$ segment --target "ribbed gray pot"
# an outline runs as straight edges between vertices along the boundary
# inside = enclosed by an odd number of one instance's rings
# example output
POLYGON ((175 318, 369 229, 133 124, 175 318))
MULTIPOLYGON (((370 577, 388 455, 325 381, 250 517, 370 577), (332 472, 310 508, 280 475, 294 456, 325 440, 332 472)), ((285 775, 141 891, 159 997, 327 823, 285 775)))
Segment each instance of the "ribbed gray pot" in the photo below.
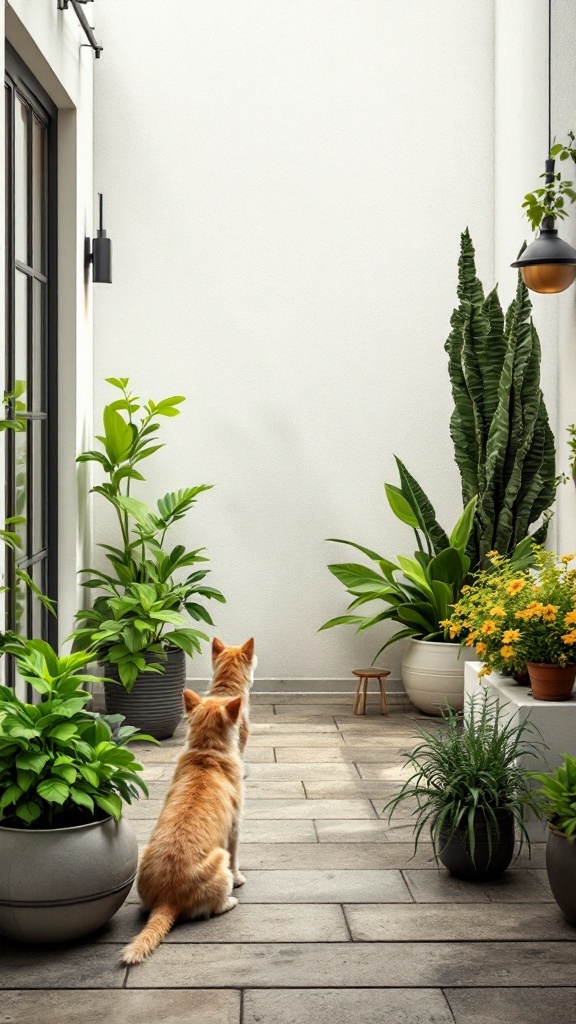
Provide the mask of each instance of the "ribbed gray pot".
POLYGON ((123 817, 118 823, 109 816, 104 820, 67 828, 40 830, 0 827, 0 933, 9 939, 37 943, 53 943, 77 939, 102 927, 120 908, 129 894, 136 874, 138 858, 138 845, 133 825, 123 817))
POLYGON ((570 840, 552 826, 549 827, 546 850, 546 865, 549 883, 555 899, 566 918, 571 924, 576 925, 576 840, 570 840))
MULTIPOLYGON (((124 716, 127 724, 135 726, 157 739, 165 739, 172 736, 183 714, 182 692, 185 686, 185 656, 183 651, 173 649, 168 651, 166 661, 162 663, 165 670, 163 674, 151 673, 142 673, 137 679, 131 691, 127 693, 123 686, 115 684, 105 684, 106 710, 108 714, 120 714, 124 716)), ((110 664, 104 664, 105 674, 111 678, 119 679, 116 667, 110 664)), ((147 661, 158 660, 152 656, 145 655, 147 661)))

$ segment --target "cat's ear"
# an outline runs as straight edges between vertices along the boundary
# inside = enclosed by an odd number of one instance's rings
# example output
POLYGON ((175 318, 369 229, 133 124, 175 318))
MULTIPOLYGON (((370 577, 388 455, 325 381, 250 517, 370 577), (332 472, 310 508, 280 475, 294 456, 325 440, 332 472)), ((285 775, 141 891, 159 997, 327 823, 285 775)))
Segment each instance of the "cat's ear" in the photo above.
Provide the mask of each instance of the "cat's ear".
POLYGON ((249 664, 253 661, 254 655, 254 649, 255 643, 253 637, 252 637, 244 643, 241 648, 244 659, 249 664))
POLYGON ((183 700, 185 711, 188 715, 202 702, 202 698, 193 691, 187 689, 183 691, 183 700))
POLYGON ((212 641, 212 660, 214 660, 225 650, 225 646, 222 641, 218 637, 214 637, 212 641))
POLYGON ((239 717, 242 708, 243 698, 241 697, 237 697, 228 701, 225 706, 227 716, 232 723, 236 723, 239 717))

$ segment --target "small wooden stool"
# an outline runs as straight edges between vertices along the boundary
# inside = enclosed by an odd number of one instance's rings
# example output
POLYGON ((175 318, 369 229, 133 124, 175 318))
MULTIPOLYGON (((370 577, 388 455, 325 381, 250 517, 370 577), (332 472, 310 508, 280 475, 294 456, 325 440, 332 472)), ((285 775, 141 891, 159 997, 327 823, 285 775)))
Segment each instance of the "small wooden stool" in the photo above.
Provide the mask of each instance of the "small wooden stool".
POLYGON ((386 679, 391 671, 377 666, 373 666, 368 669, 359 669, 353 670, 353 674, 359 678, 354 704, 353 711, 354 715, 365 714, 366 706, 367 684, 369 679, 376 678, 379 683, 381 695, 382 709, 382 714, 388 715, 388 711, 386 697, 386 679))

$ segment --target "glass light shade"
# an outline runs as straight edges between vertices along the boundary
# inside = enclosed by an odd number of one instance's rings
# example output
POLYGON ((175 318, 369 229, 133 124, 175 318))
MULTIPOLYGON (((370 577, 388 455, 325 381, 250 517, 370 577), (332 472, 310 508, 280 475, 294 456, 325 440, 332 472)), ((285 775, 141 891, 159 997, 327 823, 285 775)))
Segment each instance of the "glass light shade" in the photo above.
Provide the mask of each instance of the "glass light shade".
POLYGON ((550 226, 555 222, 549 218, 546 218, 537 238, 525 248, 518 260, 511 265, 520 270, 525 284, 530 289, 537 292, 548 294, 561 292, 568 288, 576 279, 576 250, 566 242, 559 238, 557 230, 550 226))
POLYGON ((561 292, 570 287, 576 278, 576 264, 533 264, 521 268, 522 279, 529 289, 536 292, 548 294, 561 292))

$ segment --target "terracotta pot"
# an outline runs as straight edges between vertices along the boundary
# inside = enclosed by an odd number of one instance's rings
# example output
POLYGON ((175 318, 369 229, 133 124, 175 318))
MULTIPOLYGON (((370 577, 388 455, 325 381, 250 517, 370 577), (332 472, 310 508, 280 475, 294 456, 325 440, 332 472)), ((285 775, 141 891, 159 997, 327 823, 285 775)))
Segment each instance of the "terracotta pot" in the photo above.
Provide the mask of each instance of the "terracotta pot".
POLYGON ((527 664, 533 696, 535 700, 550 701, 567 701, 571 697, 576 675, 576 664, 562 666, 550 664, 529 662, 527 664))

